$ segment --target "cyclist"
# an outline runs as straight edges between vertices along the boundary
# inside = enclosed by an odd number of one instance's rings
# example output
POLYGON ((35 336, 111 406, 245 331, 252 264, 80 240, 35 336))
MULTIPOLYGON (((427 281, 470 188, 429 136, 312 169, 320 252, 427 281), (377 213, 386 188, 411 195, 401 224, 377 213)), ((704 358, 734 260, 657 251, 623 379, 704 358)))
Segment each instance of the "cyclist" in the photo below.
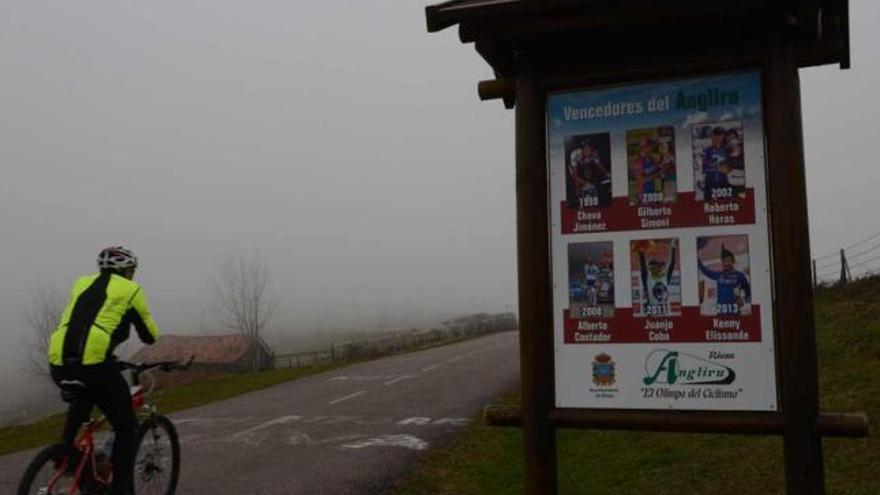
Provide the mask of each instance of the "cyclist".
POLYGON ((642 312, 649 316, 667 316, 671 311, 670 302, 670 295, 675 267, 676 253, 676 243, 672 241, 668 261, 663 261, 653 258, 647 261, 644 247, 639 247, 639 261, 642 289, 642 298, 644 302, 642 312))
POLYGON ((602 162, 595 143, 591 140, 586 139, 581 142, 581 147, 573 151, 570 158, 571 164, 570 173, 574 182, 578 188, 578 193, 581 198, 592 198, 594 202, 591 206, 605 207, 610 206, 612 200, 611 193, 611 176, 609 170, 602 162))
POLYGON ((698 257, 698 267, 704 276, 716 282, 717 289, 716 304, 716 311, 722 315, 738 315, 745 304, 751 300, 751 287, 747 276, 741 271, 735 269, 736 259, 734 253, 725 248, 722 243, 720 254, 722 271, 714 271, 706 267, 698 257))
POLYGON ((63 401, 70 403, 62 438, 66 445, 72 445, 78 428, 88 417, 93 406, 97 405, 111 423, 116 435, 112 453, 113 477, 111 493, 122 495, 128 490, 133 469, 137 420, 132 409, 129 387, 115 362, 114 348, 129 338, 130 326, 134 324, 139 337, 144 343, 151 344, 158 340, 159 330, 149 311, 145 295, 137 283, 132 281, 138 263, 134 253, 122 247, 109 247, 100 252, 97 262, 99 273, 81 277, 75 281, 58 327, 51 335, 48 354, 52 378, 61 389, 63 401))
POLYGON ((727 163, 730 156, 730 150, 727 140, 727 133, 721 126, 717 126, 712 129, 711 145, 703 149, 702 154, 702 166, 704 186, 704 201, 711 201, 715 200, 716 196, 723 197, 723 190, 729 187, 727 175, 730 168, 727 163))
POLYGON ((663 181, 665 172, 660 163, 658 163, 653 155, 653 150, 656 143, 653 139, 646 137, 640 138, 639 149, 639 153, 635 159, 635 164, 637 175, 637 187, 638 195, 636 204, 663 202, 663 181))
POLYGON ((597 284, 600 273, 600 269, 593 260, 592 257, 588 257, 583 267, 584 271, 585 287, 585 299, 588 305, 592 306, 596 306, 596 298, 597 284))

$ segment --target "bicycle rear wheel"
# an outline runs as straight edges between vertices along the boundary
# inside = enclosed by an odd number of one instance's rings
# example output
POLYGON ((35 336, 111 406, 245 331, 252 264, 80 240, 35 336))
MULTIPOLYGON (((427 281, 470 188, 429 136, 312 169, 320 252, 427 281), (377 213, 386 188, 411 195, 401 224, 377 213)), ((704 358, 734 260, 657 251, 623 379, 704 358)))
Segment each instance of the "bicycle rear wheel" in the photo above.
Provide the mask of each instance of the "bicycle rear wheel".
POLYGON ((137 435, 137 449, 133 477, 133 483, 134 495, 174 495, 178 483, 180 464, 180 449, 176 430, 169 419, 160 415, 154 415, 143 422, 139 427, 137 435))
POLYGON ((61 444, 55 444, 45 448, 36 455, 27 468, 18 488, 17 495, 58 495, 71 493, 76 480, 73 473, 75 466, 70 465, 76 462, 66 454, 70 451, 61 444))

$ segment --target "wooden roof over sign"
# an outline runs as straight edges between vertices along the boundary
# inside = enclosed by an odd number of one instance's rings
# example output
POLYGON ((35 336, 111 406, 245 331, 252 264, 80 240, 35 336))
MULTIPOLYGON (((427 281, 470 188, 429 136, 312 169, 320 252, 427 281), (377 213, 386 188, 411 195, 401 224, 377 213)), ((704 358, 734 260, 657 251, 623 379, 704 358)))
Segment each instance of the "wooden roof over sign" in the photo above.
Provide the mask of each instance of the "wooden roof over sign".
POLYGON ((849 41, 848 0, 453 0, 426 7, 427 31, 435 32, 457 25, 462 42, 474 42, 477 50, 501 77, 512 75, 514 55, 517 51, 530 51, 540 56, 546 73, 559 72, 574 64, 604 66, 625 60, 634 63, 656 63, 657 59, 741 57, 758 53, 766 46, 769 33, 780 32, 790 37, 797 50, 798 65, 805 66, 838 63, 844 68, 849 67, 849 41))

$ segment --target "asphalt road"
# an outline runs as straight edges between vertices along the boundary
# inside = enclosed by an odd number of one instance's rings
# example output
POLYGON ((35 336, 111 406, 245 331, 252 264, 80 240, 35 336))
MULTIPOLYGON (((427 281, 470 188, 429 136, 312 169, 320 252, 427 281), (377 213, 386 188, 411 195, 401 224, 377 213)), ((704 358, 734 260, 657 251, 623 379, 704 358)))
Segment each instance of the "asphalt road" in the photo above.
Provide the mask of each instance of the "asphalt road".
MULTIPOLYGON (((183 446, 180 495, 359 494, 381 493, 419 454, 454 437, 493 396, 513 389, 518 381, 517 333, 505 332, 446 346, 372 361, 274 386, 268 389, 173 414, 183 446)), ((0 493, 12 493, 34 450, 0 457, 0 493)))

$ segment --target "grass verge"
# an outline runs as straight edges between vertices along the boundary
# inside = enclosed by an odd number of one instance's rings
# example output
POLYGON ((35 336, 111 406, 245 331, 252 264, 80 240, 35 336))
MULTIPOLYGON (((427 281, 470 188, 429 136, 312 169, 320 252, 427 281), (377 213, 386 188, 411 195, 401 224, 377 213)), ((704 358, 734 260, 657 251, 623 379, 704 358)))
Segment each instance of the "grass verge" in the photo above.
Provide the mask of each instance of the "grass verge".
MULTIPOLYGON (((557 433, 560 494, 705 494, 709 495, 784 494, 784 481, 781 438, 721 435, 671 434, 582 430, 561 430, 557 433)), ((864 439, 824 439, 827 490, 829 494, 862 495, 880 495, 880 440, 876 435, 880 410, 880 278, 859 281, 844 289, 828 289, 817 292, 815 308, 819 351, 821 405, 823 410, 839 412, 864 411, 868 413, 875 436, 864 439)), ((523 486, 522 442, 520 429, 489 427, 476 423, 450 446, 427 453, 391 492, 395 495, 417 495, 520 494, 523 486)), ((509 403, 518 402, 516 395, 503 399, 509 403)))

